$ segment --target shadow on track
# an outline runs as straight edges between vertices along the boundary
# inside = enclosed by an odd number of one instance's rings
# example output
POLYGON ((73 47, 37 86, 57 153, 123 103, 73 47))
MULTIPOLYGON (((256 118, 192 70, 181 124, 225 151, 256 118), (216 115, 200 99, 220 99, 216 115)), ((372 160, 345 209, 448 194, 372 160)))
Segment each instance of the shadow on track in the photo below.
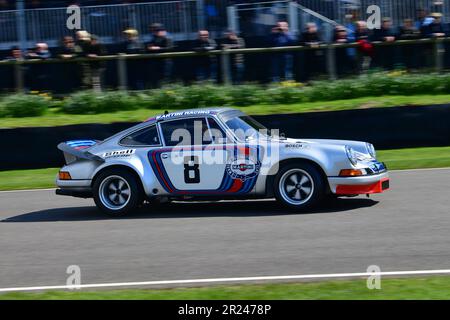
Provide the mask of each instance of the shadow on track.
POLYGON ((266 200, 235 202, 179 202, 166 204, 150 205, 145 205, 135 212, 124 217, 118 217, 116 218, 107 216, 98 210, 95 206, 87 207, 75 207, 43 210, 23 214, 7 218, 0 222, 46 222, 69 221, 89 221, 93 220, 128 219, 157 219, 180 218, 242 217, 271 216, 293 214, 322 214, 336 212, 341 212, 374 206, 379 202, 364 198, 353 198, 351 199, 336 199, 325 203, 316 209, 308 212, 295 212, 287 210, 274 201, 270 200, 266 200))

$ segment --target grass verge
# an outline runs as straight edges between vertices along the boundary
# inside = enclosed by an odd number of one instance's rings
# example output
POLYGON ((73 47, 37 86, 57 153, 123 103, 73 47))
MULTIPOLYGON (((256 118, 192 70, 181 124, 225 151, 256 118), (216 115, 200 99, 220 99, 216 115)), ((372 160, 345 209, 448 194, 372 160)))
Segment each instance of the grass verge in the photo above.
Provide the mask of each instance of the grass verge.
MULTIPOLYGON (((333 111, 355 109, 362 109, 382 107, 404 106, 408 105, 415 106, 450 103, 450 95, 415 95, 413 96, 392 96, 368 97, 344 100, 312 102, 292 104, 255 105, 244 107, 235 107, 249 114, 254 115, 276 114, 283 113, 297 113, 319 111, 333 111)), ((0 128, 29 127, 60 126, 64 125, 94 123, 133 122, 138 122, 143 121, 149 117, 164 113, 164 109, 141 109, 91 115, 87 114, 81 115, 69 115, 61 113, 56 109, 50 109, 45 115, 35 117, 13 118, 0 118, 0 128)))
POLYGON ((0 191, 11 190, 32 189, 47 188, 51 188, 55 187, 55 178, 59 168, 50 168, 46 169, 21 170, 5 171, 0 171, 0 191))
POLYGON ((54 299, 73 300, 105 300, 123 299, 128 300, 227 300, 242 300, 246 299, 253 300, 307 300, 311 299, 318 300, 333 300, 337 299, 346 300, 377 300, 396 299, 407 300, 450 299, 450 276, 437 276, 433 277, 409 278, 390 279, 386 278, 381 281, 381 289, 368 290, 365 279, 299 283, 248 285, 222 286, 211 287, 143 290, 84 291, 58 291, 38 293, 11 293, 0 295, 0 300, 14 299, 19 300, 50 300, 54 299))
MULTIPOLYGON (((419 148, 391 150, 384 150, 378 151, 378 159, 385 162, 389 169, 393 170, 450 167, 450 147, 437 147, 435 148, 419 148)), ((54 181, 58 170, 57 168, 50 168, 48 169, 6 171, 0 172, 0 190, 16 190, 25 189, 48 188, 55 187, 54 181)))

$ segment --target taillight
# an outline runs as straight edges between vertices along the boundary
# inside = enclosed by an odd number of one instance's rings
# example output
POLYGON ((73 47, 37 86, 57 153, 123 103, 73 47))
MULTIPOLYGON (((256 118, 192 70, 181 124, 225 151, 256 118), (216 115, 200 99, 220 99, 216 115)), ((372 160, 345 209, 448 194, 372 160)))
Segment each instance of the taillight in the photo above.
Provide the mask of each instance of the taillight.
POLYGON ((70 174, 69 172, 61 171, 59 173, 59 180, 70 180, 72 179, 70 174))

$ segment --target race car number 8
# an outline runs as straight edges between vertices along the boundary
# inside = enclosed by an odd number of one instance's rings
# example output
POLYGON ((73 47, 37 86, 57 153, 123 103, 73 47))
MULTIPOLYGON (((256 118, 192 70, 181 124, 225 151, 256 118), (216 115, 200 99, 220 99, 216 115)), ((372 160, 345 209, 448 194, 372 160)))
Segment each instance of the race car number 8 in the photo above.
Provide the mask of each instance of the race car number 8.
POLYGON ((188 156, 184 158, 184 179, 186 184, 195 184, 200 183, 199 161, 197 156, 188 156))

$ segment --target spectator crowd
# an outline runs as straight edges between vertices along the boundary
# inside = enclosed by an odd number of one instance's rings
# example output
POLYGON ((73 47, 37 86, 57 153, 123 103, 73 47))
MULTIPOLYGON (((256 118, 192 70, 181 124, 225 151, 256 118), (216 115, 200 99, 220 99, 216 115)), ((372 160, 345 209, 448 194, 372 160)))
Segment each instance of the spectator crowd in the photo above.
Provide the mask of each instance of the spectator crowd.
MULTIPOLYGON (((446 37, 447 32, 440 13, 428 13, 424 10, 418 10, 416 19, 405 19, 400 27, 394 27, 391 18, 384 18, 380 29, 369 30, 365 21, 358 19, 356 14, 347 15, 347 22, 343 25, 336 25, 331 39, 326 39, 324 29, 315 23, 307 23, 301 33, 297 34, 292 33, 287 22, 279 21, 271 30, 265 41, 268 47, 306 46, 312 49, 300 53, 288 52, 273 53, 270 57, 270 64, 264 65, 264 69, 270 66, 270 80, 276 82, 295 79, 294 70, 298 70, 300 65, 305 79, 310 79, 320 74, 325 60, 325 52, 319 45, 331 42, 340 44, 357 43, 357 47, 343 48, 336 53, 338 73, 354 73, 364 71, 371 67, 390 69, 401 61, 405 67, 412 69, 418 67, 420 61, 426 60, 431 56, 429 47, 419 47, 415 44, 400 46, 375 47, 372 42, 394 42, 400 40, 446 37)), ((52 58, 67 60, 81 57, 91 59, 77 64, 63 64, 63 68, 67 74, 74 74, 72 87, 93 88, 101 88, 106 67, 106 62, 95 58, 108 54, 134 54, 171 52, 178 50, 168 30, 161 23, 154 23, 149 26, 150 40, 144 42, 137 29, 127 28, 122 32, 123 40, 113 52, 107 50, 97 37, 84 30, 77 31, 74 36, 67 36, 62 39, 60 47, 51 51, 46 43, 37 43, 33 49, 23 53, 18 46, 13 46, 5 59, 11 61, 30 59, 46 60, 52 58)), ((174 60, 168 58, 144 60, 145 68, 141 59, 127 59, 128 86, 135 90, 160 87, 163 81, 174 81, 174 60)), ((219 49, 235 50, 247 47, 244 39, 231 30, 224 33, 221 39, 213 39, 208 30, 198 30, 197 39, 191 43, 189 49, 196 52, 203 53, 219 49)), ((192 70, 194 81, 217 80, 220 70, 216 55, 197 55, 189 63, 192 70)), ((230 74, 234 84, 239 84, 246 80, 246 63, 244 54, 236 53, 230 55, 230 74)), ((50 80, 44 65, 33 65, 32 87, 36 90, 46 90, 50 80)))

